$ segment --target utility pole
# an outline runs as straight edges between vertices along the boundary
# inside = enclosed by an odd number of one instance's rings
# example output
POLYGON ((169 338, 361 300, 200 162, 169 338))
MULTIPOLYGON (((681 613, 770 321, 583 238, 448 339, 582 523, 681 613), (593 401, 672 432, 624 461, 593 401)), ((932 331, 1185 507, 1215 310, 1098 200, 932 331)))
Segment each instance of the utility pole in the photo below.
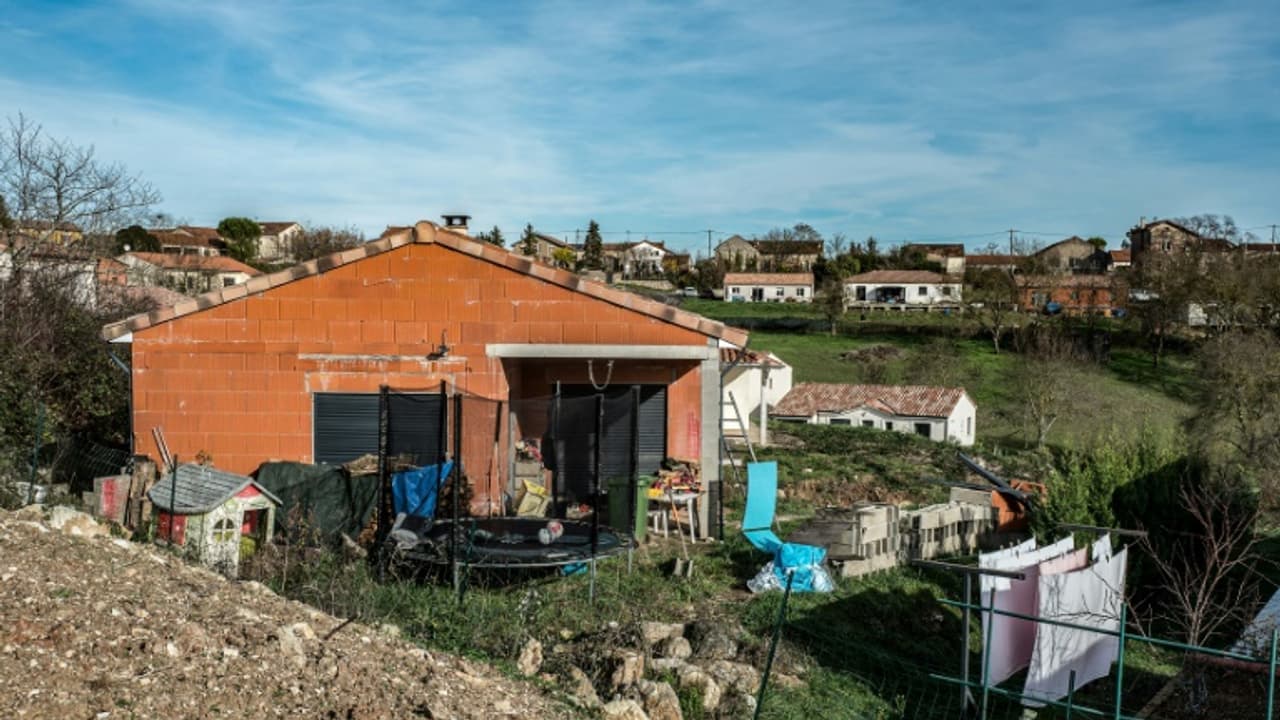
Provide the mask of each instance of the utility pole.
POLYGON ((1017 230, 1009 229, 1009 253, 1011 256, 1015 254, 1014 251, 1014 235, 1017 230))
POLYGON ((1272 223, 1271 228, 1271 240, 1272 250, 1273 254, 1276 253, 1276 235, 1277 225, 1272 223))
MULTIPOLYGON (((708 257, 711 257, 713 253, 712 246, 712 236, 713 230, 710 229, 706 230, 708 239, 708 257)), ((1274 225, 1273 227, 1273 237, 1274 235, 1274 225)))

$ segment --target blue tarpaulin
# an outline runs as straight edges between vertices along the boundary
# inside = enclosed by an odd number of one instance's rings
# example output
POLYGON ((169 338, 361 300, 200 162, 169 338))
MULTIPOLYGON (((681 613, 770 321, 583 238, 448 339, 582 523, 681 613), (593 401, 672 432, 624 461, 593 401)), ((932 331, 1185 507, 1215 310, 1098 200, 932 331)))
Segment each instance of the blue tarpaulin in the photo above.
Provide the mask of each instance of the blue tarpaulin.
POLYGON ((792 592, 830 591, 830 579, 823 573, 822 577, 815 577, 815 569, 821 571, 827 550, 822 547, 790 543, 783 543, 777 552, 773 566, 774 572, 780 583, 785 586, 787 570, 793 570, 792 592))
POLYGON ((447 461, 442 465, 432 465, 413 470, 399 472, 392 475, 392 489, 394 509, 397 514, 404 513, 408 515, 429 518, 434 516, 438 499, 438 490, 452 470, 453 461, 447 461))

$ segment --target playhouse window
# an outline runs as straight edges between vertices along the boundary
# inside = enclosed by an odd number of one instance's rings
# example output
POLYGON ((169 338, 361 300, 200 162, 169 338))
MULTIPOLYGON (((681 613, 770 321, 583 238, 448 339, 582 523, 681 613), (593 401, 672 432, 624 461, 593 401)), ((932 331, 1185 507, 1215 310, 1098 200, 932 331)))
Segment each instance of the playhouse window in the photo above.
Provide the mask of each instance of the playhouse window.
POLYGON ((229 542, 235 540, 238 534, 238 529, 235 523, 231 519, 225 518, 218 521, 214 526, 212 534, 212 538, 214 542, 219 543, 229 542))

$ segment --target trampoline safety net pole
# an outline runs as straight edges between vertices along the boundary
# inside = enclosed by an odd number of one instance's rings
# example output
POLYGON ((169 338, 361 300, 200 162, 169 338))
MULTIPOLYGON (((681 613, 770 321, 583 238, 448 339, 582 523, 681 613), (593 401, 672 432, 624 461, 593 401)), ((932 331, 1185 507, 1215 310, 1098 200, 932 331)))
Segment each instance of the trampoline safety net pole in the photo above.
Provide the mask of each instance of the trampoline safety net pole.
POLYGON ((604 394, 597 392, 595 396, 596 414, 593 465, 593 473, 591 493, 592 499, 592 520, 590 538, 591 551, 590 568, 590 588, 589 599, 593 604, 595 599, 596 557, 598 549, 600 514, 601 479, 602 464, 601 459, 601 452, 603 440, 604 418, 604 394))
POLYGON ((552 424, 550 436, 551 442, 550 450, 554 465, 551 481, 551 514, 555 517, 563 517, 562 500, 559 494, 560 487, 564 481, 563 475, 564 459, 562 450, 561 431, 561 382, 556 380, 552 414, 552 424))
POLYGON ((631 524, 630 532, 631 542, 628 551, 628 573, 632 572, 632 565, 634 549, 638 544, 636 523, 641 509, 637 506, 641 501, 638 496, 640 443, 639 442, 639 427, 640 385, 631 385, 631 458, 628 488, 628 502, 627 506, 629 510, 627 522, 631 524))
POLYGON ((463 397, 454 386, 453 391, 454 404, 453 433, 453 462, 451 475, 452 483, 452 531, 450 535, 450 563, 454 586, 461 601, 461 585, 456 547, 460 515, 460 498, 462 477, 461 462, 461 449, 462 415, 463 397))
MULTIPOLYGON (((388 470, 388 450, 390 425, 389 398, 389 389, 387 385, 380 385, 379 392, 378 442, 377 474, 378 478, 378 506, 375 544, 378 550, 374 556, 381 558, 385 549, 385 541, 390 530, 391 519, 388 514, 392 509, 392 494, 389 487, 390 481, 388 470)), ((385 561, 379 561, 378 566, 379 579, 384 579, 385 561)))

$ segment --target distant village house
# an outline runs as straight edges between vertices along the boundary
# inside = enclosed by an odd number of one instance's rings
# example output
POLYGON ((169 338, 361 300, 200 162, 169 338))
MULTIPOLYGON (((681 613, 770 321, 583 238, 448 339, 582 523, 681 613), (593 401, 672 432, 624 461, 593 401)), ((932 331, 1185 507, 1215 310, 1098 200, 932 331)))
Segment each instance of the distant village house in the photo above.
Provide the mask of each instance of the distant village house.
POLYGON ((814 289, 814 278, 812 273, 726 273, 723 282, 725 300, 729 302, 812 302, 814 289))
POLYGON ((856 426, 918 435, 940 442, 953 442, 963 446, 971 446, 975 440, 976 405, 963 388, 918 386, 858 385, 823 383, 799 383, 788 392, 769 414, 777 420, 815 424, 856 426))

